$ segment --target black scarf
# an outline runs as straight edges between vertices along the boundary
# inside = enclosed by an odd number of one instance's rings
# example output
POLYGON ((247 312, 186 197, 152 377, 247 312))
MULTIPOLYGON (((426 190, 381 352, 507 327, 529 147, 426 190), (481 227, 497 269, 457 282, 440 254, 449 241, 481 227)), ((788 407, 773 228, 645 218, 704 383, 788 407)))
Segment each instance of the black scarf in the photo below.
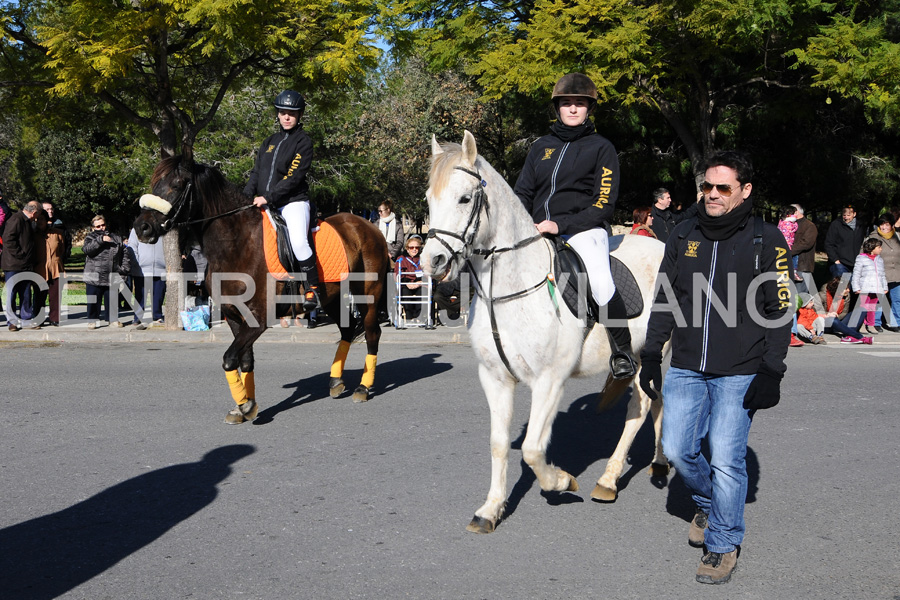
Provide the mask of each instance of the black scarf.
MULTIPOLYGON (((721 241, 732 237, 739 229, 743 227, 749 218, 753 207, 752 200, 748 198, 728 213, 718 217, 709 216, 706 212, 706 207, 703 201, 698 212, 698 225, 703 235, 711 241, 721 241)), ((740 193, 740 190, 735 190, 735 193, 740 193)))
POLYGON ((564 142, 571 142, 590 134, 594 133, 595 129, 593 124, 589 119, 580 125, 576 126, 569 126, 564 124, 559 120, 553 123, 550 128, 552 133, 564 142))

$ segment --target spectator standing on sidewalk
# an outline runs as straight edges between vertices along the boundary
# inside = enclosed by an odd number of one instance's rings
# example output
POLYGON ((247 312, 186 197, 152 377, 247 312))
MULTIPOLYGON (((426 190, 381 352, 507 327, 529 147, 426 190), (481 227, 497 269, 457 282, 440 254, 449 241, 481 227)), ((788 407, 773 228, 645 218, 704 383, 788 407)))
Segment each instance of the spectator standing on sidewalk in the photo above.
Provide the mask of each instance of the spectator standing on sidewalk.
POLYGON ((884 264, 884 271, 888 286, 888 297, 890 304, 890 309, 886 317, 882 314, 882 308, 880 304, 875 316, 875 329, 880 332, 880 327, 892 332, 900 332, 900 238, 895 229, 893 215, 886 212, 875 220, 875 229, 868 237, 881 240, 882 244, 881 258, 884 264))
POLYGON ((49 309, 48 316, 42 325, 58 326, 60 318, 60 293, 59 280, 60 274, 64 272, 64 255, 66 247, 65 232, 51 226, 50 215, 43 209, 38 212, 36 220, 36 254, 35 273, 47 281, 48 289, 44 291, 37 289, 34 305, 35 317, 49 299, 49 309))
POLYGON ((841 218, 833 220, 827 232, 824 247, 828 257, 829 269, 832 277, 840 277, 845 273, 851 273, 859 251, 866 234, 866 230, 864 226, 857 222, 857 213, 851 205, 843 208, 841 218))
POLYGON ((155 324, 163 324, 164 320, 163 306, 166 290, 166 267, 163 243, 163 239, 159 238, 155 244, 148 244, 139 241, 134 229, 132 227, 128 240, 128 247, 133 250, 143 277, 134 276, 134 289, 138 305, 143 311, 146 300, 146 284, 150 284, 151 292, 152 319, 155 324))
POLYGON ((818 232, 816 225, 805 217, 805 212, 802 206, 798 204, 791 204, 795 211, 794 215, 796 219, 797 229, 794 238, 794 244, 791 249, 791 254, 797 258, 795 280, 805 282, 802 291, 812 292, 815 288, 809 286, 812 281, 812 274, 815 268, 815 255, 818 232))
POLYGON ((34 316, 33 297, 35 286, 31 280, 23 280, 12 283, 13 278, 20 273, 33 273, 36 259, 35 246, 36 242, 33 224, 41 207, 39 202, 31 201, 20 211, 9 216, 3 227, 3 250, 0 254, 0 267, 5 273, 7 302, 5 309, 9 331, 17 331, 24 327, 39 330, 40 324, 30 322, 34 316))
POLYGON ((88 328, 93 329, 108 324, 111 308, 110 285, 112 273, 126 272, 130 271, 130 265, 126 265, 127 255, 122 239, 119 235, 108 231, 105 216, 97 215, 91 219, 92 231, 87 234, 82 248, 85 255, 84 279, 88 296, 87 315, 89 321, 88 328))
POLYGON ((875 326, 875 313, 879 295, 886 295, 888 291, 887 281, 884 270, 884 263, 881 257, 882 247, 882 240, 874 238, 868 238, 863 243, 861 253, 857 256, 852 274, 851 283, 853 291, 859 295, 859 303, 864 313, 864 323, 866 332, 873 335, 881 332, 875 326))

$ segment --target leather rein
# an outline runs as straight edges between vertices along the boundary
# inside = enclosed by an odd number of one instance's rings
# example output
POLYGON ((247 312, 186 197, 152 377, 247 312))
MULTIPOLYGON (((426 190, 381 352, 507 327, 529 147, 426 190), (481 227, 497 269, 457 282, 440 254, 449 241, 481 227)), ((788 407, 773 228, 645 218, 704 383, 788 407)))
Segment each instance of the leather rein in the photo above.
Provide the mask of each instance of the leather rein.
POLYGON ((191 220, 189 217, 193 212, 193 208, 195 195, 193 189, 193 176, 188 179, 187 184, 173 204, 175 210, 174 214, 163 222, 161 226, 164 231, 168 232, 174 227, 182 228, 197 224, 211 221, 238 213, 256 206, 252 203, 248 205, 243 206, 209 217, 191 220), (185 208, 187 208, 186 213, 188 220, 182 222, 178 222, 178 218, 185 212, 185 208))
MULTIPOLYGON (((473 195, 474 206, 465 227, 461 233, 439 229, 429 229, 425 239, 436 239, 451 253, 450 262, 457 258, 462 257, 475 284, 476 293, 487 305, 494 343, 504 365, 514 380, 519 381, 512 369, 508 358, 502 346, 494 308, 494 304, 515 299, 529 294, 549 283, 549 275, 534 285, 513 293, 495 297, 493 293, 494 277, 494 257, 500 254, 521 249, 545 238, 539 233, 519 241, 509 247, 471 248, 481 222, 482 209, 487 215, 489 210, 488 196, 485 189, 487 184, 479 172, 460 166, 454 168, 478 179, 480 186, 473 195), (472 256, 479 256, 490 261, 490 288, 486 293, 473 268, 471 261, 472 256), (456 251, 443 239, 438 235, 447 236, 460 241, 464 245, 456 251)), ((553 260, 552 249, 550 249, 551 264, 553 260)))

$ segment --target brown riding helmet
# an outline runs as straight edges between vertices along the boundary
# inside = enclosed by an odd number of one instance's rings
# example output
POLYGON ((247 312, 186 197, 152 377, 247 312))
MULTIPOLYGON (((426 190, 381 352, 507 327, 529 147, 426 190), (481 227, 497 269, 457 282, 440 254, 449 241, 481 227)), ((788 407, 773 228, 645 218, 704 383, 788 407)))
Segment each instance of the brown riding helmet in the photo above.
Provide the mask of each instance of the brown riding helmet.
POLYGON ((593 81, 585 75, 580 73, 571 73, 560 78, 553 88, 552 97, 554 101, 559 97, 569 96, 574 97, 584 97, 596 102, 598 98, 598 91, 593 81))

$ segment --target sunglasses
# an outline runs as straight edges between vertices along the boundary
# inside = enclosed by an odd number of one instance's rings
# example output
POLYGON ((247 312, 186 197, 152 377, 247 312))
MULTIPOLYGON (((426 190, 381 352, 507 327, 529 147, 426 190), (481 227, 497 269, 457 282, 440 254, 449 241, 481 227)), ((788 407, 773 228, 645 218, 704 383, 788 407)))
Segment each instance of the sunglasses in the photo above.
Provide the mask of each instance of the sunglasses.
MULTIPOLYGON (((701 186, 701 189, 704 194, 710 194, 714 188, 723 196, 731 196, 735 188, 729 184, 714 184, 704 181, 701 186)), ((740 184, 737 189, 741 189, 745 184, 740 184)))
POLYGON ((421 246, 409 246, 408 249, 411 250, 417 250, 421 249, 421 246))

